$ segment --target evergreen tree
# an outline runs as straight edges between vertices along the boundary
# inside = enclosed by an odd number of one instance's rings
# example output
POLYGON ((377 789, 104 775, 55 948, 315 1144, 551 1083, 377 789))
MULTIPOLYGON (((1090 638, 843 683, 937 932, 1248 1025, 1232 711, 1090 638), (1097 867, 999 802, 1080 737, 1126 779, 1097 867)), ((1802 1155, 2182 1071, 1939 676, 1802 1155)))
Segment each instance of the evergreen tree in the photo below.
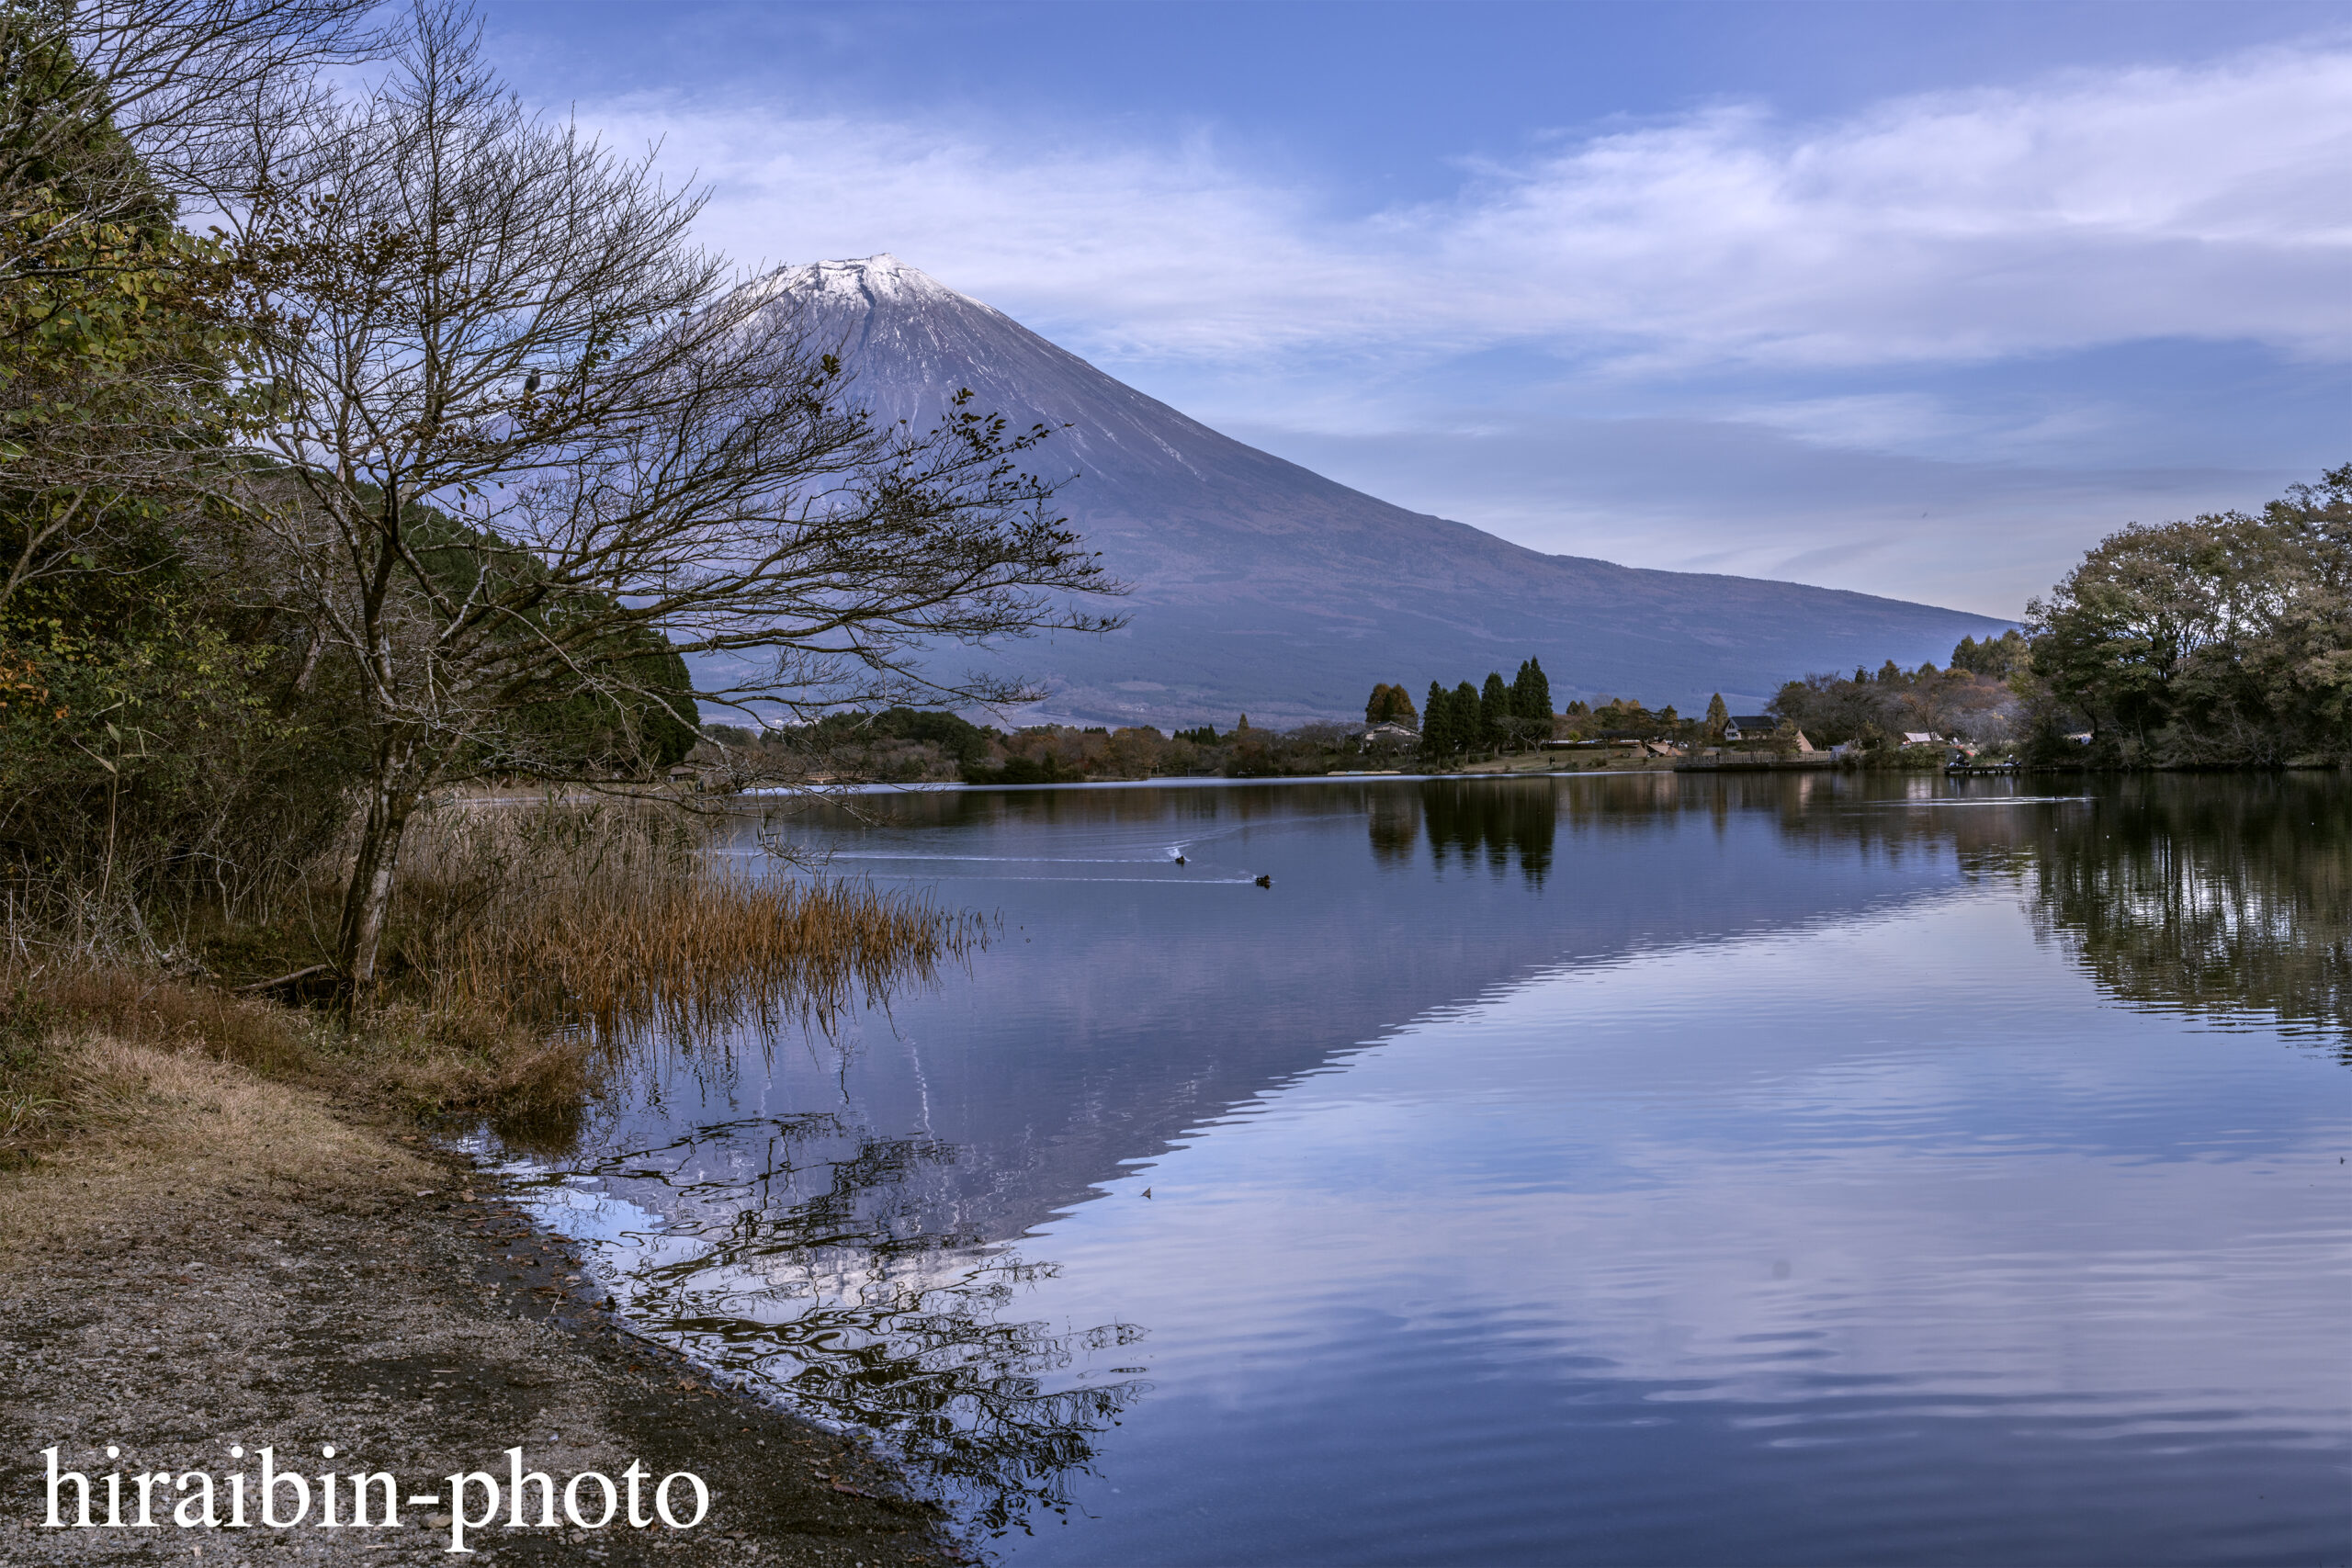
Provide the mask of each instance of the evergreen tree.
POLYGON ((1439 682, 1432 681, 1426 696, 1422 713, 1422 750, 1432 756, 1444 755, 1450 750, 1451 706, 1450 697, 1439 682))
POLYGON ((1479 723, 1482 745, 1498 746, 1507 732, 1507 722, 1513 715, 1511 693, 1498 671, 1489 672, 1479 696, 1479 723))
POLYGON ((1467 751, 1484 744, 1486 716, 1482 709, 1481 690, 1465 681, 1457 684, 1451 697, 1453 715, 1453 740, 1455 751, 1467 751))
POLYGON ((1707 737, 1711 739, 1720 740, 1730 720, 1727 706, 1720 692, 1712 696, 1705 714, 1704 727, 1707 737))
POLYGON ((1553 715, 1552 700, 1547 678, 1536 659, 1531 656, 1521 667, 1511 687, 1511 713, 1514 717, 1541 724, 1549 722, 1553 715))

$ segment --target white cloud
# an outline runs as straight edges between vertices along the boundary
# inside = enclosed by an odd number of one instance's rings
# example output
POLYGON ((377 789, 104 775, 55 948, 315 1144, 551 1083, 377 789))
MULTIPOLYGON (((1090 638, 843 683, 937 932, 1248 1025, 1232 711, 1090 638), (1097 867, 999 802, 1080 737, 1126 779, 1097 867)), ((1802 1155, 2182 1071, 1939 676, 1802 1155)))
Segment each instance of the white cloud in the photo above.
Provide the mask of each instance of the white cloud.
POLYGON ((1573 141, 1521 164, 1473 170, 1453 199, 1354 217, 1331 213, 1310 188, 1271 178, 1205 139, 1177 146, 1006 143, 971 129, 780 115, 758 107, 641 97, 582 109, 621 141, 663 137, 672 166, 695 165, 718 188, 705 231, 742 260, 794 261, 888 250, 1088 351, 1121 360, 1288 360, 1306 355, 1416 360, 1501 344, 1538 344, 1622 373, 1719 365, 1834 366, 1972 361, 2157 338, 2245 339, 2324 360, 2352 349, 2352 52, 2257 52, 2201 67, 2068 73, 2028 86, 1897 99, 1838 121, 1797 126, 1740 106, 1573 141))

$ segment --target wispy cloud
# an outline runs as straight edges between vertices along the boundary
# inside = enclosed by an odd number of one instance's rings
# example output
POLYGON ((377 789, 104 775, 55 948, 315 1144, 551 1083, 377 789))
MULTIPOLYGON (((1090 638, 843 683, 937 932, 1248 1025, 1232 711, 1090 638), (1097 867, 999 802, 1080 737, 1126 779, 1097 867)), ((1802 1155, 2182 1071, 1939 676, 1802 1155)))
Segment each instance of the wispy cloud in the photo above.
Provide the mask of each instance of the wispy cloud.
POLYGON ((1446 355, 1502 344, 1540 345, 1596 371, 1680 373, 1701 365, 1826 367, 1967 362, 2163 337, 2252 340, 2297 356, 2335 360, 2352 351, 2352 51, 2266 51, 2201 66, 2060 74, 2031 85, 1894 100, 1835 122, 1793 123, 1741 105, 1566 141, 1518 164, 1469 168, 1450 199, 1352 216, 1206 138, 1178 145, 1037 144, 965 127, 778 114, 762 106, 650 96, 582 107, 582 118, 627 141, 662 137, 673 162, 716 184, 708 237, 748 263, 893 251, 952 284, 1111 357, 1182 361, 1446 355))

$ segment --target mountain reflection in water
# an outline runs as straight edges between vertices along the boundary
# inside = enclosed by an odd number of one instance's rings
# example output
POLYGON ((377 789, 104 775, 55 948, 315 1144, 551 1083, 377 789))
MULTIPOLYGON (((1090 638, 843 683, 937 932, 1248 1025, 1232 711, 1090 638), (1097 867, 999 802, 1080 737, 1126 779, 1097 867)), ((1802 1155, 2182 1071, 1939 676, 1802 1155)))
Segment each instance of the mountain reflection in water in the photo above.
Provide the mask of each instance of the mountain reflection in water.
MULTIPOLYGON (((1720 1260, 1588 1233, 1574 1289, 1536 1287, 1551 1256, 1540 1229, 1495 1258, 1454 1258, 1485 1186, 1446 1196, 1449 1138, 1505 1192, 1563 1194, 1514 1225, 1571 1224, 1586 1201, 1655 1202, 1733 1169, 1742 1204, 1774 1204, 1858 1149, 1931 1162, 1948 1144, 2049 1195, 2013 1221, 1960 1180, 1859 1172, 1840 1190, 1960 1204, 1985 1258, 2042 1258, 2051 1226, 2080 1226, 2081 1300, 2138 1277, 2090 1239, 2129 1217, 2148 1269, 2186 1280, 2233 1246, 2230 1201, 2104 1196, 2070 1219, 2065 1171, 2162 1168, 2228 1184, 2256 1142, 2343 1141, 2344 1077, 2317 1100, 2276 1054, 2220 1057, 2181 1028, 2254 1032, 2352 1060, 2352 789, 2340 775, 2019 780, 1767 774, 924 793, 805 814, 790 828, 847 871, 1002 918, 1001 934, 962 972, 880 1001, 834 1036, 646 1041, 571 1158, 541 1163, 548 1214, 600 1247, 603 1272, 639 1325, 896 1451, 972 1526, 1041 1561, 1549 1561, 1559 1557, 2067 1561, 2079 1520, 2128 1518, 2103 1536, 2116 1558, 2289 1555, 2338 1534, 2346 1427, 2245 1387, 2279 1435, 2215 1455, 2187 1440, 2125 1452, 2143 1393, 2062 1386, 2036 1353, 1958 1371, 1890 1351, 1928 1323, 2013 1321, 2015 1341, 2120 1332, 2038 1273, 1973 1280, 1981 1310, 1869 1283, 1917 1227, 1853 1230, 1854 1280, 1755 1340, 1877 1344, 1844 1383, 1825 1347, 1820 1393, 1721 1393, 1699 1363, 1594 1348, 1556 1363, 1544 1343, 1618 1344, 1604 1282, 1624 1270, 1662 1335, 1680 1301, 1721 1298, 1720 1260), (1375 1062, 1423 1084, 1308 1168, 1211 1182, 1212 1152, 1259 1149, 1294 1103, 1343 1110, 1375 1062), (1345 1227, 1253 1253, 1248 1226, 1397 1182, 1371 1248, 1311 1264, 1345 1227), (1797 959, 1859 933, 1892 949, 1918 998, 1873 972, 1825 983, 1797 959), (1510 1065, 1489 1058, 1513 1007, 1589 988, 1510 1065), (1427 1314, 1464 1325, 1416 1360, 1343 1371, 1427 1314), (1635 1432, 1687 1427, 1725 1410, 1709 1477, 1635 1432), (2088 1411, 2056 1444, 1991 1418, 2008 1387, 2034 1409, 2088 1411), (1416 1536, 1404 1499, 1447 1487, 1482 1511, 1416 1536), (1537 1293, 1480 1328, 1476 1280, 1518 1269, 1537 1293), (1302 1471, 1253 1514, 1249 1433, 1302 1471), (1232 1218, 1180 1267, 1149 1261, 1205 1203, 1232 1218), (1915 1061, 1926 1098, 1908 1107, 1845 1088, 1915 1061), (1724 1122, 1743 1085, 1828 1097, 1724 1122), (1540 1420, 1521 1404, 1572 1370, 1590 1386, 1540 1420), (2143 1020, 2131 1051, 2100 1018, 2101 997, 2143 1020), (1563 1473, 1618 1479, 1565 1513, 1563 1473), (1418 1301, 1434 1277, 1461 1280, 1458 1310, 1418 1301), (2021 1502, 2005 1464, 2062 1484, 2021 1502), (1956 1376, 1984 1392, 1896 1399, 1956 1376), (2214 1502, 2259 1472, 2263 1502, 2214 1502), (1509 1117, 1536 1111, 1543 1134, 1507 1135, 1509 1117)), ((2342 1208, 2277 1217, 2276 1266, 2310 1281, 2341 1273, 2342 1208)), ((2192 1315, 2144 1353, 2230 1408, 2232 1377, 2192 1315)), ((2174 1308, 2124 1304, 2125 1319, 2171 1324, 2174 1308)))

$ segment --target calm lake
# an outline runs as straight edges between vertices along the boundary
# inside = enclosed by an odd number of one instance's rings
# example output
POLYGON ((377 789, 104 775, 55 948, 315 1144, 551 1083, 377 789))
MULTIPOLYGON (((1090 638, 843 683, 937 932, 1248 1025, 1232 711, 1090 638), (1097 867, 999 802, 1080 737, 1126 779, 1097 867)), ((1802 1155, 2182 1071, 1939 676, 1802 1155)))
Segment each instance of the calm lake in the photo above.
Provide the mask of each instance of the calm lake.
POLYGON ((752 1031, 718 1044, 650 1040, 571 1156, 534 1163, 548 1223, 584 1238, 635 1322, 825 1421, 871 1431, 1005 1560, 1023 1564, 2346 1562, 2352 1553, 2352 785, 2341 774, 2132 779, 1661 775, 1516 780, 1389 780, 902 794, 767 823, 767 831, 833 852, 831 869, 1002 919, 970 964, 820 1032, 752 1031))

